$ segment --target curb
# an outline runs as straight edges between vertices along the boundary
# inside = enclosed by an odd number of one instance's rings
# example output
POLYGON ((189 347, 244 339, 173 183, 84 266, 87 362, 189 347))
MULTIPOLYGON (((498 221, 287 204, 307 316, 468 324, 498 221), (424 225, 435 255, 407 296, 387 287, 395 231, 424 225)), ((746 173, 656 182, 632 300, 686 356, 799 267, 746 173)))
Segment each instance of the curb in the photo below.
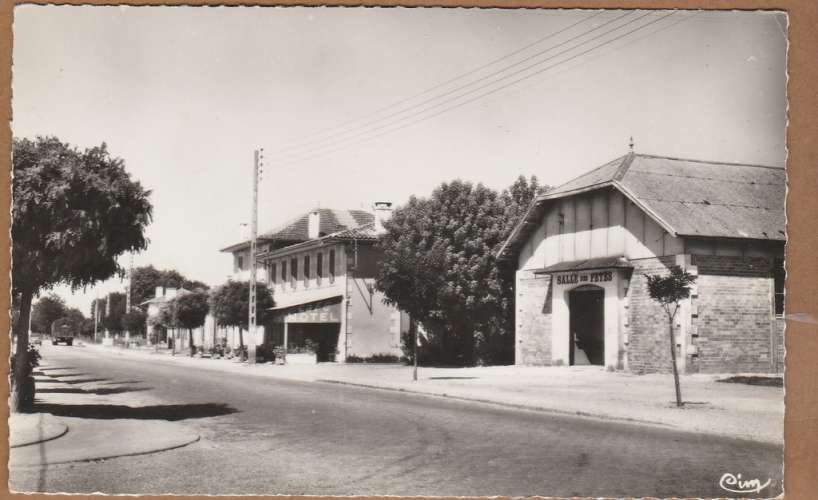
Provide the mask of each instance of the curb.
POLYGON ((57 439, 67 434, 69 430, 67 425, 63 424, 64 428, 60 433, 43 439, 37 439, 12 445, 10 443, 9 448, 11 449, 24 447, 38 444, 43 443, 57 439))
POLYGON ((10 457, 8 464, 8 468, 34 467, 38 467, 46 465, 54 465, 70 463, 78 463, 91 462, 126 457, 145 455, 178 449, 192 444, 201 440, 201 436, 197 435, 192 439, 185 442, 150 450, 133 452, 119 453, 96 457, 90 457, 67 460, 60 460, 52 462, 40 463, 28 463, 14 464, 10 457))
POLYGON ((577 416, 590 419, 612 421, 634 424, 646 424, 664 428, 685 430, 673 425, 655 421, 590 413, 578 410, 574 411, 555 409, 550 407, 518 404, 479 398, 452 395, 444 392, 427 392, 397 387, 388 387, 347 381, 326 379, 318 379, 314 382, 344 385, 396 392, 435 397, 467 402, 474 402, 510 408, 556 414, 562 416, 577 416))
POLYGON ((548 407, 502 402, 492 400, 453 395, 439 392, 426 392, 397 387, 388 387, 347 381, 326 379, 316 379, 315 382, 343 385, 372 389, 435 397, 467 402, 473 402, 509 408, 533 411, 563 416, 577 417, 607 422, 612 421, 629 424, 647 425, 658 428, 683 432, 690 432, 727 438, 736 439, 771 445, 782 445, 782 442, 758 439, 747 436, 693 429, 686 429, 677 425, 654 421, 592 413, 577 410, 573 411, 556 409, 548 407))

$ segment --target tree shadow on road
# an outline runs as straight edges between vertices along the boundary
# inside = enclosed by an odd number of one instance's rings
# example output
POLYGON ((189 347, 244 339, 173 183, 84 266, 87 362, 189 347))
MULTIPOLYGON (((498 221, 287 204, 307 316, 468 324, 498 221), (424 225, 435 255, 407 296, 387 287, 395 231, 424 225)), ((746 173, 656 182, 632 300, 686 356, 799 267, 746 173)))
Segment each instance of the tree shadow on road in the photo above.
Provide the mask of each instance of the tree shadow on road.
POLYGON ((103 382, 108 381, 111 379, 99 378, 85 378, 87 379, 64 380, 60 380, 60 382, 75 385, 73 384, 78 384, 96 382, 103 382))
POLYGON ((42 373, 42 375, 47 376, 51 378, 58 379, 65 377, 91 376, 87 373, 61 373, 57 374, 49 373, 42 373))
POLYGON ((101 395, 122 394, 120 393, 145 391, 152 389, 149 387, 106 387, 91 389, 87 389, 68 387, 60 387, 56 388, 45 388, 36 390, 37 394, 44 393, 86 394, 101 395))
POLYGON ((93 404, 89 405, 56 404, 35 402, 33 411, 47 413, 57 416, 96 419, 146 419, 176 421, 194 418, 204 418, 231 414, 239 411, 225 404, 221 403, 212 403, 169 405, 158 405, 135 407, 124 405, 93 404))

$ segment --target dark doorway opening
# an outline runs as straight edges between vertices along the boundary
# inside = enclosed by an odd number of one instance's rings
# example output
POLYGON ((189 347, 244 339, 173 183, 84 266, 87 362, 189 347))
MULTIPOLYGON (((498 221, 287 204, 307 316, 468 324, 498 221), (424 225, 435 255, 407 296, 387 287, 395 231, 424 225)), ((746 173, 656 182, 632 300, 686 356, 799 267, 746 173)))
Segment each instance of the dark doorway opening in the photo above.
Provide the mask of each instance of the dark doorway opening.
POLYGON ((569 292, 568 296, 569 302, 569 337, 571 344, 569 350, 570 365, 604 365, 604 290, 594 286, 580 287, 569 292))

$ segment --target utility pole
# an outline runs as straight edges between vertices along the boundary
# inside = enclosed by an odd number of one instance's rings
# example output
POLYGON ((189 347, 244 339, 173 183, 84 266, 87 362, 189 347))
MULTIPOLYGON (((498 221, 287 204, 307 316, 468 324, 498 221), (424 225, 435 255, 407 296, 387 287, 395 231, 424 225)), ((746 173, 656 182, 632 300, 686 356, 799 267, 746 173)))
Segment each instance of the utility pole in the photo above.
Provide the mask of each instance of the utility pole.
POLYGON ((413 337, 413 381, 417 381, 418 365, 418 343, 419 343, 417 322, 415 322, 414 318, 410 318, 410 329, 412 329, 414 334, 413 337))
POLYGON ((100 304, 99 297, 99 293, 98 289, 95 289, 94 314, 94 343, 97 343, 98 339, 98 334, 99 312, 100 304))
MULTIPOLYGON (((126 297, 126 303, 125 314, 130 313, 131 309, 131 300, 132 282, 133 260, 133 254, 132 251, 129 255, 129 265, 127 278, 126 297)), ((130 340, 130 331, 126 330, 125 334, 126 338, 126 342, 130 340)))
POLYGON ((248 340, 247 345, 248 363, 253 364, 256 360, 256 338, 257 320, 256 307, 257 303, 256 296, 257 261, 256 263, 258 220, 258 191, 259 177, 261 166, 263 159, 263 148, 254 151, 253 180, 252 207, 250 253, 250 262, 249 267, 250 271, 249 284, 249 300, 248 309, 249 313, 248 324, 248 340))

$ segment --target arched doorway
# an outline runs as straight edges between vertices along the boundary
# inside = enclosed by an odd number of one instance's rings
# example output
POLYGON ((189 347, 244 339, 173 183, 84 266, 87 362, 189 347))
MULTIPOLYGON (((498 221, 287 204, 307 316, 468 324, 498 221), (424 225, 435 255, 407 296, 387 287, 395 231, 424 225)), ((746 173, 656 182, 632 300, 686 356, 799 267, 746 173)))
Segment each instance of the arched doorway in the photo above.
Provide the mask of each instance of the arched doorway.
POLYGON ((568 292, 569 314, 569 365, 604 365, 605 360, 604 303, 604 289, 593 285, 583 285, 568 292))

